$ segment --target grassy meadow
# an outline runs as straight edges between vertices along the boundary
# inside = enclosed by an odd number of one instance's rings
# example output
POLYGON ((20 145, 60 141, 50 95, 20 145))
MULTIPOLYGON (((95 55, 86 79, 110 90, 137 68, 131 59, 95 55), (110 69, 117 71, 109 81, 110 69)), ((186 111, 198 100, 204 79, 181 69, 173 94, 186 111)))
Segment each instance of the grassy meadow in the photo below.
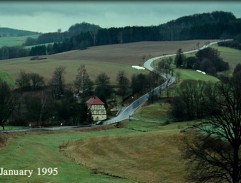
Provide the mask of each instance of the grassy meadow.
POLYGON ((238 63, 241 63, 241 50, 225 47, 214 45, 216 46, 211 46, 216 49, 220 52, 220 57, 224 59, 223 60, 229 63, 230 68, 228 72, 227 72, 229 75, 232 74, 233 71, 235 67, 238 63))
POLYGON ((205 74, 207 75, 201 73, 194 70, 186 69, 175 69, 174 77, 177 73, 180 73, 180 80, 191 80, 189 79, 196 80, 200 80, 207 81, 216 82, 219 80, 215 77, 210 75, 205 74))
MULTIPOLYGON (((220 52, 220 56, 224 61, 229 63, 230 68, 228 71, 222 72, 230 75, 231 75, 235 67, 238 63, 241 63, 241 50, 225 47, 220 46, 216 45, 213 45, 212 48, 216 49, 220 52)), ((214 82, 218 81, 218 79, 212 76, 207 75, 203 75, 202 73, 197 72, 193 70, 183 69, 176 69, 175 71, 176 73, 179 72, 181 77, 180 78, 181 80, 190 79, 201 80, 214 82)))
POLYGON ((160 102, 150 105, 146 105, 143 109, 143 107, 138 109, 137 110, 134 115, 135 118, 140 119, 143 121, 154 122, 154 123, 166 122, 168 119, 168 112, 171 106, 167 103, 162 102, 158 103, 160 102))
POLYGON ((125 121, 122 128, 109 127, 97 127, 93 129, 78 130, 65 132, 29 133, 7 134, 11 136, 6 146, 0 149, 0 157, 1 167, 8 169, 29 169, 34 170, 32 177, 20 176, 0 176, 0 182, 15 182, 16 180, 20 183, 25 182, 29 182, 39 183, 43 182, 60 183, 70 182, 75 183, 92 183, 116 183, 147 182, 160 183, 173 182, 184 183, 185 168, 177 142, 180 144, 183 134, 179 131, 191 125, 188 123, 175 123, 166 125, 162 123, 168 118, 165 113, 168 106, 166 103, 156 103, 139 108, 137 114, 140 120, 134 121, 125 121), (58 175, 54 176, 41 176, 37 175, 37 168, 44 167, 58 168, 58 175), (150 116, 150 108, 157 109, 152 112, 153 116, 151 121, 144 120, 140 117, 140 113, 145 117, 150 116), (160 104, 164 108, 161 113, 162 119, 158 116, 160 104))
POLYGON ((30 36, 24 36, 8 37, 0 37, 0 47, 7 46, 11 47, 12 46, 20 46, 25 42, 28 37, 36 38, 40 35, 32 35, 30 36))
MULTIPOLYGON (((231 75, 235 67, 238 63, 241 63, 241 50, 230 48, 220 46, 216 45, 213 45, 212 48, 217 49, 220 53, 220 57, 223 58, 224 61, 229 63, 230 69, 227 71, 221 73, 227 73, 225 74, 231 75)), ((217 78, 209 75, 205 75, 201 73, 194 70, 186 69, 176 69, 175 68, 174 73, 175 78, 177 76, 177 72, 180 76, 179 80, 186 80, 190 79, 195 80, 201 80, 206 81, 217 82, 218 80, 217 78)), ((157 67, 158 60, 152 65, 155 67, 157 67)), ((196 54, 188 54, 185 56, 190 57, 188 56, 193 56, 196 54)), ((174 61, 174 56, 173 59, 174 61)))
POLYGON ((0 70, 0 79, 7 82, 12 88, 14 85, 14 81, 12 77, 6 72, 1 72, 0 70))
POLYGON ((81 65, 85 65, 88 73, 93 81, 99 73, 105 72, 110 78, 113 84, 116 80, 117 73, 122 70, 125 71, 126 74, 130 79, 133 74, 141 73, 145 73, 145 71, 141 71, 133 68, 127 65, 117 63, 105 62, 92 61, 80 60, 59 60, 50 58, 43 60, 30 60, 30 58, 23 59, 15 59, 9 62, 7 61, 0 63, 0 71, 7 73, 13 77, 10 77, 14 80, 17 78, 20 71, 24 71, 28 73, 35 72, 45 77, 46 83, 52 76, 53 72, 55 68, 61 66, 65 67, 65 79, 66 83, 71 84, 73 83, 75 78, 77 74, 78 69, 81 65))
POLYGON ((24 133, 16 135, 10 139, 6 147, 2 148, 0 151, 1 156, 0 157, 1 167, 4 167, 6 169, 16 169, 14 170, 28 169, 35 170, 31 178, 24 176, 0 176, 0 182, 4 182, 8 183, 15 182, 27 182, 42 183, 46 182, 57 183, 74 182, 72 183, 87 182, 92 183, 99 182, 110 182, 108 183, 117 182, 129 182, 118 178, 114 178, 109 176, 97 174, 83 166, 77 164, 66 157, 59 150, 59 146, 68 142, 83 139, 91 138, 99 136, 115 134, 122 133, 124 134, 128 131, 124 129, 119 131, 115 130, 106 130, 94 132, 78 132, 78 131, 54 133, 42 133, 44 134, 36 133, 24 134, 24 133), (53 168, 58 168, 58 175, 54 176, 43 176, 37 175, 37 168, 44 168, 42 167, 53 168))
POLYGON ((163 129, 162 131, 150 132, 135 132, 130 134, 122 135, 105 136, 96 138, 91 138, 84 140, 80 140, 76 142, 70 143, 64 149, 65 155, 77 163, 84 165, 97 172, 106 174, 118 177, 122 177, 129 180, 146 183, 147 182, 159 183, 164 182, 178 182, 180 183, 185 182, 184 177, 185 171, 184 162, 181 158, 180 152, 176 143, 182 139, 182 135, 177 133, 178 129, 170 130, 163 129))

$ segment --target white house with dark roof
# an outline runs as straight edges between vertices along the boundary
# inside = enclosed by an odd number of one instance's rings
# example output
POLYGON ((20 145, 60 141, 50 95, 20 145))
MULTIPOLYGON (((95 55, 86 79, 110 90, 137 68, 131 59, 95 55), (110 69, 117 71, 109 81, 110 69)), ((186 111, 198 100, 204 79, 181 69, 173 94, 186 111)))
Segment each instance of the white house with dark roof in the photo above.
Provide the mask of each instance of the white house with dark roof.
POLYGON ((88 107, 88 110, 91 114, 92 118, 94 122, 101 121, 107 119, 107 115, 106 110, 104 104, 98 97, 94 96, 95 97, 91 97, 86 103, 88 107))

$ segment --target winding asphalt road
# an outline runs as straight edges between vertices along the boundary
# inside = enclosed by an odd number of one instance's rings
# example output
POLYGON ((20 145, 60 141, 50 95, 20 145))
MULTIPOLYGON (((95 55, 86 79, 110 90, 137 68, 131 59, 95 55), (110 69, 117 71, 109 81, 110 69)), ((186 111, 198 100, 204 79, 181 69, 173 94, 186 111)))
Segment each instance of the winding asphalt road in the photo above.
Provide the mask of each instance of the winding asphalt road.
MULTIPOLYGON (((165 55, 152 58, 148 59, 144 64, 144 67, 151 72, 154 72, 162 77, 166 79, 166 81, 161 85, 157 87, 152 91, 142 96, 136 100, 128 106, 121 111, 117 116, 104 122, 105 125, 110 124, 118 123, 119 122, 130 118, 134 112, 148 100, 149 96, 155 94, 153 95, 160 93, 161 90, 163 90, 175 82, 175 78, 168 74, 161 73, 157 71, 152 67, 152 63, 156 60, 161 59, 168 57, 176 56, 176 54, 168 54, 170 55, 165 55)), ((216 41, 205 45, 202 47, 198 49, 192 50, 185 52, 183 52, 183 54, 194 53, 200 50, 204 49, 208 47, 216 44, 220 42, 230 41, 233 39, 228 39, 226 40, 216 41)))
POLYGON ((151 91, 148 93, 147 93, 136 100, 128 106, 123 109, 117 116, 104 122, 105 125, 117 123, 124 120, 129 119, 137 109, 141 106, 148 100, 151 95, 155 95, 159 93, 160 93, 160 91, 166 88, 175 82, 175 78, 168 74, 164 74, 154 70, 155 69, 151 66, 152 64, 155 60, 163 58, 168 57, 175 55, 176 54, 172 54, 172 55, 159 56, 159 57, 152 58, 146 61, 144 64, 145 69, 149 70, 150 72, 154 72, 162 77, 166 79, 166 81, 161 85, 155 88, 151 91))
MULTIPOLYGON (((168 54, 170 55, 165 55, 152 58, 148 59, 144 64, 145 69, 149 70, 150 72, 154 72, 158 74, 162 77, 166 79, 166 81, 161 85, 153 89, 151 92, 147 93, 136 100, 128 106, 126 107, 115 117, 103 122, 103 126, 104 125, 114 124, 119 122, 130 118, 136 110, 146 102, 150 96, 151 95, 160 93, 160 91, 166 88, 175 82, 175 78, 168 74, 161 73, 157 71, 152 67, 152 63, 156 60, 164 58, 169 57, 175 56, 177 54, 168 54)), ((82 128, 85 126, 63 126, 61 127, 42 128, 38 129, 31 128, 19 130, 10 130, 0 131, 1 132, 16 132, 37 131, 50 131, 69 130, 78 128, 82 128)), ((233 39, 228 39, 226 40, 216 41, 205 45, 202 47, 198 49, 192 50, 185 52, 183 52, 183 54, 194 53, 198 51, 206 48, 210 46, 218 43, 232 40, 233 39)))

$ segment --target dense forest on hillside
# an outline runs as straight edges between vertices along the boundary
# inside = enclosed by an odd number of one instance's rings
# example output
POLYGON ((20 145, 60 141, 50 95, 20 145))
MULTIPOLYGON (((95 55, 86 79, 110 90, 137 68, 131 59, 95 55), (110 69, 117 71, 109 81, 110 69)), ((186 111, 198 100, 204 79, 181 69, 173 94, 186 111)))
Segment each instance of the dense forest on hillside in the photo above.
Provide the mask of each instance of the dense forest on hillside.
POLYGON ((140 41, 152 41, 175 40, 200 39, 211 39, 228 38, 238 35, 241 27, 241 20, 236 18, 232 13, 224 12, 215 12, 211 13, 196 14, 191 16, 185 16, 158 26, 130 26, 118 28, 102 28, 96 25, 85 23, 77 24, 70 27, 68 31, 61 33, 60 32, 44 34, 35 42, 38 44, 53 42, 57 42, 61 39, 73 40, 80 36, 80 34, 90 34, 90 38, 86 39, 92 44, 100 45, 107 44, 124 43, 140 41), (46 38, 45 42, 42 41, 45 36, 46 38), (52 41, 55 39, 57 41, 52 41), (46 39, 49 37, 49 40, 46 39))
POLYGON ((237 49, 241 50, 241 42, 237 40, 233 40, 233 41, 224 42, 222 43, 218 43, 219 46, 223 46, 237 49))
POLYGON ((41 34, 37 39, 29 38, 26 41, 24 45, 27 46, 35 45, 40 44, 52 43, 57 42, 62 42, 65 40, 71 39, 71 37, 74 37, 80 35, 85 35, 87 32, 88 34, 95 33, 95 34, 102 28, 97 25, 87 23, 83 22, 84 23, 79 23, 71 26, 68 30, 69 31, 61 32, 61 29, 60 29, 56 32, 41 34))
POLYGON ((91 46, 102 45, 126 43, 144 41, 168 41, 200 39, 220 39, 233 38, 235 39, 240 37, 241 23, 241 19, 236 18, 232 13, 226 12, 211 12, 213 13, 194 14, 196 15, 182 17, 172 21, 156 26, 131 26, 116 28, 115 27, 109 28, 102 28, 97 25, 86 23, 75 24, 68 29, 68 31, 62 32, 59 28, 58 32, 42 34, 36 39, 32 38, 28 38, 24 45, 25 46, 44 44, 44 45, 34 47, 30 50, 28 50, 23 54, 22 48, 14 47, 16 48, 11 48, 5 47, 0 49, 0 59, 13 58, 23 56, 32 56, 52 54, 77 49, 85 49, 91 46), (14 52, 14 57, 11 53, 14 52))

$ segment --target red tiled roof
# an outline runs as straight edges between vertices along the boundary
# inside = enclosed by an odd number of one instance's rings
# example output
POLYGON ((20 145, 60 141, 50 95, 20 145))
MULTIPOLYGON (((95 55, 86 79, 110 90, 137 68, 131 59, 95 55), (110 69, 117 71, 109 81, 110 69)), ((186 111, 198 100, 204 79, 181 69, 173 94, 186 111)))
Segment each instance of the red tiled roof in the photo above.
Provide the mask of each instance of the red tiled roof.
POLYGON ((97 97, 93 97, 89 99, 86 103, 90 105, 104 105, 104 103, 97 97))

